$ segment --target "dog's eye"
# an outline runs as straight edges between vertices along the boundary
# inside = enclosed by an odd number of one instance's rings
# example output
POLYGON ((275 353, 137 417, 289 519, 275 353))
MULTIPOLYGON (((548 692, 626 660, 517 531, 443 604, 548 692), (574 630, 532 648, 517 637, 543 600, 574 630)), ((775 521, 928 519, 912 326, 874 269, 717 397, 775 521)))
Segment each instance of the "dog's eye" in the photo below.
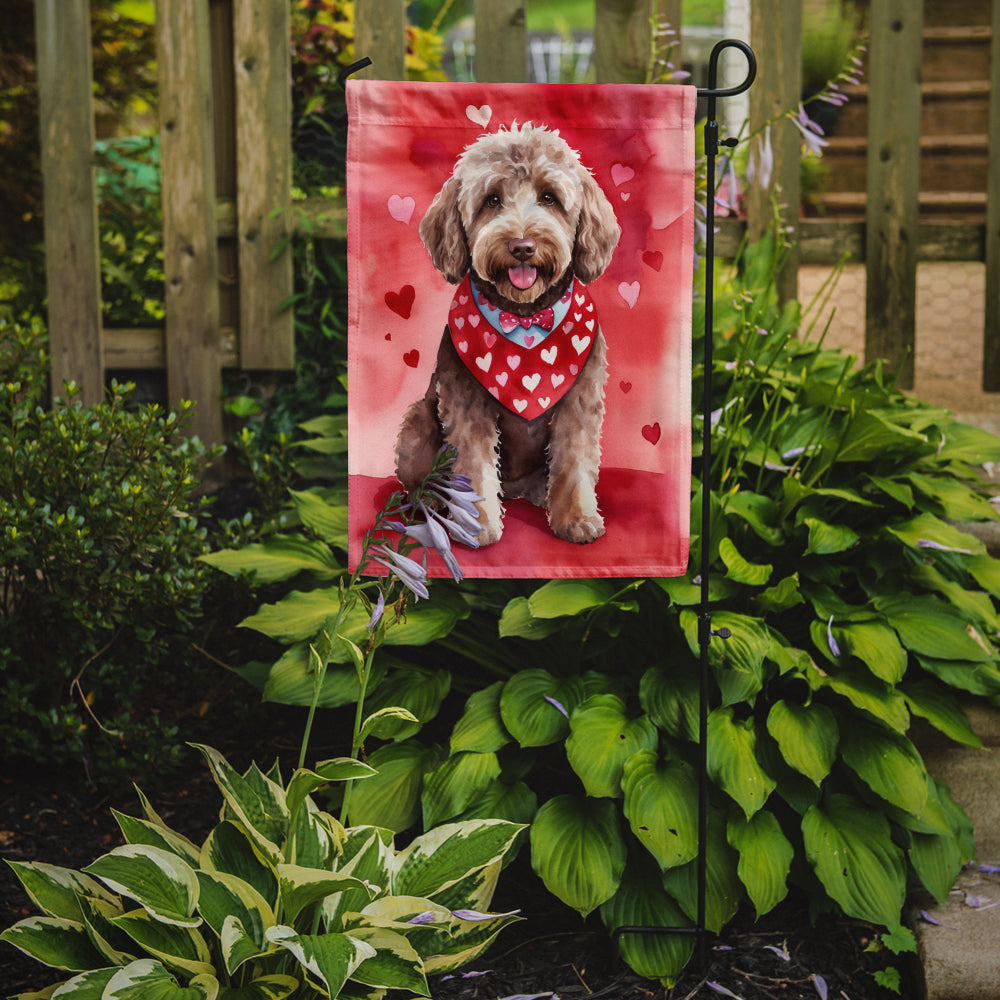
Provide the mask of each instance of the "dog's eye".
POLYGON ((544 191, 539 197, 539 203, 544 206, 552 206, 557 204, 557 197, 550 191, 544 191))
POLYGON ((500 208, 502 205, 502 201, 499 195, 495 194, 487 196, 485 203, 486 207, 493 208, 500 208))

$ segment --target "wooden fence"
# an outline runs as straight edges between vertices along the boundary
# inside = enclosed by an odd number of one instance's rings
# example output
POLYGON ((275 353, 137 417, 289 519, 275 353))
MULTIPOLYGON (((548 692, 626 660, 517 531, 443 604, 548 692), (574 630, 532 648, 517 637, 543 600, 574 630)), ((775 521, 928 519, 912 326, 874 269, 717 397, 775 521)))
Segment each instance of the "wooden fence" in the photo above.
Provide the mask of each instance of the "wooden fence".
MULTIPOLYGON (((205 441, 222 441, 221 369, 276 371, 293 366, 293 317, 282 305, 292 291, 291 254, 280 248, 290 236, 291 173, 289 0, 157 0, 157 18, 166 287, 165 329, 109 330, 101 326, 87 0, 36 0, 50 328, 54 386, 73 378, 87 401, 100 399, 107 369, 166 369, 169 401, 187 398, 198 402, 196 431, 205 441)), ((917 261, 930 260, 986 261, 984 389, 1000 390, 1000 9, 1000 0, 993 0, 987 211, 985 224, 919 221, 918 184, 922 0, 870 0, 867 214, 863 222, 785 218, 799 238, 781 280, 783 295, 794 296, 799 263, 836 262, 845 253, 865 262, 867 273, 866 355, 898 363, 914 345, 917 261)), ((753 0, 751 32, 760 72, 750 95, 751 128, 800 101, 801 0, 753 0)), ((595 59, 597 82, 643 82, 646 78, 651 15, 681 25, 681 0, 595 0, 595 59)), ((527 79, 525 0, 475 0, 476 74, 480 81, 527 79)), ((726 219, 716 243, 719 254, 732 253, 745 228, 758 235, 772 218, 771 199, 798 206, 800 135, 789 122, 774 131, 775 170, 767 190, 750 189, 746 222, 726 219)), ((395 80, 404 76, 405 0, 356 0, 356 52, 374 59, 366 75, 395 80)), ((312 201, 300 206, 316 236, 343 236, 344 202, 312 201)), ((912 352, 903 382, 912 384, 912 352)))

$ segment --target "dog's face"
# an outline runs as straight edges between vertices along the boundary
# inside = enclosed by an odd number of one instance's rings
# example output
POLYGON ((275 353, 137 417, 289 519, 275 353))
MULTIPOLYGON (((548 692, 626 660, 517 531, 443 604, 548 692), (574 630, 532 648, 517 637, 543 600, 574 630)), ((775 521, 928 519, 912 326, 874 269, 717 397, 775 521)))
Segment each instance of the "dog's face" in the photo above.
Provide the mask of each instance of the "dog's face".
POLYGON ((458 283, 470 268, 511 303, 531 304, 571 271, 587 284, 606 269, 619 237, 619 228, 609 201, 574 152, 558 134, 541 127, 515 125, 512 129, 482 136, 459 157, 454 172, 434 200, 419 228, 436 268, 451 282, 458 283))

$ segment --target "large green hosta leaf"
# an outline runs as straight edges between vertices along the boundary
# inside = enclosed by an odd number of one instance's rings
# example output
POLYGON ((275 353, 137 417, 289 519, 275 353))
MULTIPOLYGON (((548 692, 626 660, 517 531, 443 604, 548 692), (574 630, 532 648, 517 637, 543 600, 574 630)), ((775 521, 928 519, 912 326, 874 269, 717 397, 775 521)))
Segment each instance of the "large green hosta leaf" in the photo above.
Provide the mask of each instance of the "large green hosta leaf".
POLYGON ((974 730, 967 715, 952 692, 930 679, 905 682, 900 688, 911 712, 925 719, 950 738, 963 745, 975 748, 982 747, 982 740, 974 730))
POLYGON ((682 662, 668 672, 659 667, 651 667, 643 675, 640 681, 639 694, 640 705, 658 727, 674 738, 681 740, 697 741, 699 730, 699 704, 700 686, 697 672, 682 662))
POLYGON ((863 805, 848 795, 836 793, 809 809, 801 823, 807 858, 827 892, 841 907, 848 916, 887 926, 898 924, 905 895, 905 866, 901 849, 893 843, 889 823, 881 813, 863 805))
POLYGON ((464 713, 455 725, 451 736, 450 747, 452 754, 460 751, 495 752, 510 742, 511 736, 503 725, 500 708, 500 697, 503 687, 503 681, 498 681, 485 688, 472 694, 466 702, 464 713))
POLYGON ((265 542, 249 544, 238 549, 221 550, 201 556, 201 560, 232 576, 248 575, 256 584, 267 584, 289 579, 300 573, 308 573, 320 580, 329 580, 344 572, 327 544, 297 536, 272 535, 265 542))
POLYGON ((996 652, 973 625, 950 606, 932 596, 885 595, 874 598, 875 605, 897 632, 904 646, 918 654, 942 660, 966 660, 974 662, 996 661, 996 652))
MULTIPOLYGON (((763 685, 764 663, 771 646, 770 634, 761 620, 745 615, 729 612, 715 612, 712 616, 712 630, 729 629, 729 638, 713 637, 708 648, 708 660, 714 671, 716 680, 721 688, 724 706, 744 701, 752 701, 763 685)), ((692 611, 684 610, 680 616, 680 621, 693 656, 700 656, 698 616, 692 611)))
POLYGON ((818 786, 829 773, 835 759, 839 736, 839 732, 834 714, 828 707, 817 702, 803 705, 779 699, 772 706, 767 719, 767 730, 778 744, 783 758, 792 767, 809 778, 818 786))
POLYGON ((528 599, 531 614, 536 618, 547 619, 575 615, 607 603, 616 594, 616 587, 609 580, 595 579, 551 580, 532 593, 528 599))
MULTIPOLYGON (((725 820, 720 811, 710 810, 707 823, 706 870, 705 927, 717 934, 733 916, 744 896, 744 890, 737 873, 737 855, 727 843, 725 820)), ((692 921, 697 919, 698 903, 698 859, 668 870, 662 874, 663 887, 679 904, 684 912, 692 921)))
POLYGON ((919 754, 906 736, 869 723, 854 717, 850 722, 849 737, 841 742, 841 755, 849 767, 878 795, 907 812, 918 815, 922 812, 927 799, 927 774, 919 754))
POLYGON ((581 780, 588 796, 616 798, 620 797, 623 766, 628 758, 637 751, 654 749, 658 741, 658 731, 647 715, 631 720, 626 714, 624 701, 613 695, 593 695, 574 710, 570 720, 571 733, 566 742, 566 754, 570 765, 581 780))
POLYGON ((787 880, 794 854, 794 849, 783 833, 775 816, 769 811, 761 810, 748 820, 738 816, 730 820, 727 829, 727 841, 739 854, 737 873, 759 917, 773 909, 788 893, 787 880))
MULTIPOLYGON (((629 860, 618 889, 612 897, 600 906, 600 914, 605 927, 612 933, 621 927, 658 927, 683 928, 693 925, 673 898, 666 893, 661 884, 655 866, 639 855, 629 860)), ((619 950, 622 957, 637 974, 671 986, 690 960, 694 946, 694 936, 690 934, 672 934, 626 933, 619 936, 619 950)))
POLYGON ((949 549, 974 555, 982 555, 986 552, 984 542, 929 513, 922 513, 907 521, 888 526, 886 530, 913 549, 925 549, 927 543, 949 549))
POLYGON ((438 751, 425 747, 416 741, 410 740, 381 747, 369 756, 369 762, 377 771, 375 776, 357 784, 352 790, 350 802, 350 818, 352 826, 367 825, 386 828, 396 832, 401 832, 414 824, 420 816, 420 798, 425 773, 436 766, 440 758, 438 751))
POLYGON ((569 795, 562 795, 550 799, 540 808, 532 825, 530 837, 532 866, 551 893, 585 916, 611 897, 618 888, 626 862, 626 847, 621 835, 616 804, 606 799, 582 799, 569 795))
POLYGON ((403 740, 416 734, 422 725, 435 717, 451 685, 451 674, 443 670, 432 670, 410 666, 391 672, 387 678, 372 691, 366 702, 366 711, 371 712, 397 707, 407 710, 415 718, 409 721, 404 718, 384 719, 379 726, 378 737, 384 739, 403 740))
POLYGON ((698 854, 698 820, 697 815, 698 787, 696 778, 690 766, 678 760, 660 760, 653 750, 637 752, 625 762, 622 783, 624 798, 623 811, 636 837, 656 860, 662 870, 687 863, 698 854))
MULTIPOLYGON (((842 652, 856 657, 865 663, 874 676, 891 685, 897 684, 906 672, 907 654, 893 630, 878 622, 857 622, 832 626, 832 633, 842 652)), ((818 647, 825 652, 824 643, 818 642, 818 647)))
POLYGON ((709 715, 708 724, 707 764, 709 777, 724 791, 739 804, 748 818, 761 808, 777 784, 759 765, 756 752, 757 736, 753 717, 740 721, 735 719, 733 707, 714 709, 709 715))
POLYGON ((727 576, 732 580, 738 583, 750 586, 762 586, 767 583, 773 570, 773 564, 758 564, 752 563, 742 556, 736 546, 729 537, 723 537, 719 543, 719 555, 727 569, 727 576))
POLYGON ((425 827, 430 828, 446 820, 452 819, 471 806, 500 775, 500 766, 494 753, 464 752, 452 755, 436 770, 426 776, 421 799, 425 827))
POLYGON ((569 731, 569 716, 584 697, 583 681, 578 677, 561 679, 542 669, 529 669, 517 673, 505 683, 500 699, 501 716, 504 726, 522 746, 544 746, 563 739, 569 731))

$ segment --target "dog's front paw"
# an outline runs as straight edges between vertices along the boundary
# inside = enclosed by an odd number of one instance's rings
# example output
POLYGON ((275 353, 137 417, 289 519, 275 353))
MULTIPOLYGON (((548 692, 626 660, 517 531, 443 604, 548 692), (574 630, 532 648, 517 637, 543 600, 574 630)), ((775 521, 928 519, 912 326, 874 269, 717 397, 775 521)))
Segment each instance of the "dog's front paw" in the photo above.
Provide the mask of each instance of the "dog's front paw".
POLYGON ((605 526, 603 518, 600 514, 596 512, 588 516, 562 519, 550 518, 550 525, 553 532, 557 537, 576 544, 590 544, 605 534, 605 526))

